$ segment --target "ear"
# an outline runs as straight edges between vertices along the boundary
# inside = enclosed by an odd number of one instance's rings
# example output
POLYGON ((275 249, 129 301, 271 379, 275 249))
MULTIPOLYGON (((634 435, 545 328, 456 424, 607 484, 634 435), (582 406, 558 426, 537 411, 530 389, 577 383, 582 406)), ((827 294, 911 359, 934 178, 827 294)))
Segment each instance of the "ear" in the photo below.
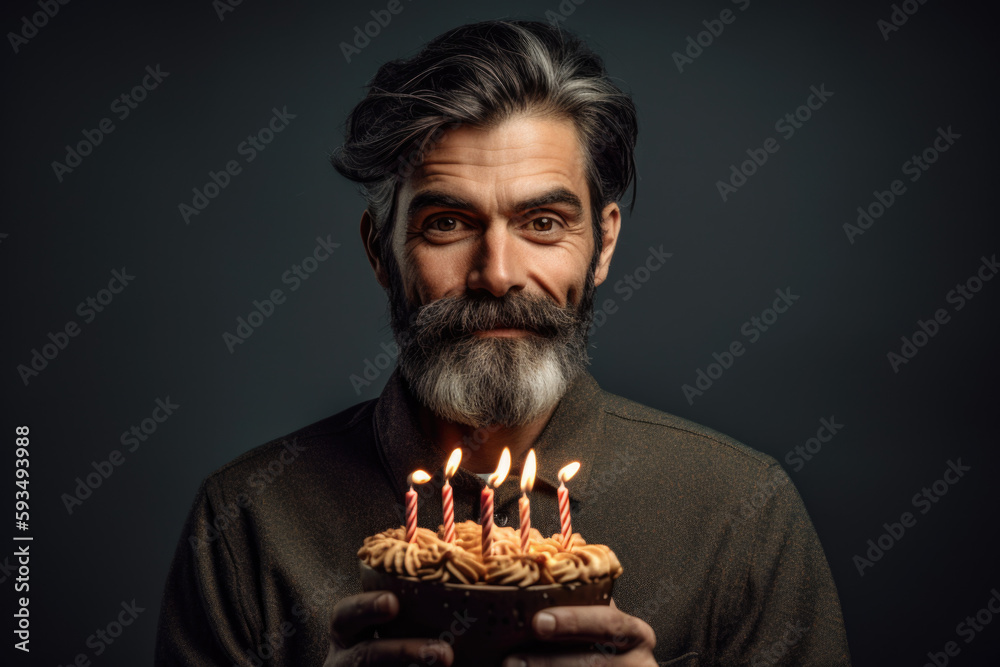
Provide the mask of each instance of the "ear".
POLYGON ((603 240, 602 250, 600 254, 594 276, 595 286, 602 284, 606 279, 609 272, 611 260, 615 249, 620 230, 621 218, 621 213, 617 203, 613 202, 605 207, 602 212, 602 221, 601 225, 603 240))
POLYGON ((374 271, 377 280, 384 289, 388 289, 389 285, 387 273, 380 257, 380 243, 379 234, 375 227, 374 220, 366 208, 362 216, 360 226, 360 232, 361 236, 368 260, 374 271))

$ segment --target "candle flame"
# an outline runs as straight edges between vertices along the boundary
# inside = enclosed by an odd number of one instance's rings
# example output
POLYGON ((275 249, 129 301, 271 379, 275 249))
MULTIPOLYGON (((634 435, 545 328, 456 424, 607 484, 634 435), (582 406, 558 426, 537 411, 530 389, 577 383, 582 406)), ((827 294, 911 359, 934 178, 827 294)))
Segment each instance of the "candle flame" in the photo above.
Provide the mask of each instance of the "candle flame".
POLYGON ((525 493, 532 490, 535 479, 536 471, 536 458, 534 450, 531 449, 528 454, 523 467, 520 482, 521 493, 525 493))
POLYGON ((581 465, 580 462, 572 462, 558 471, 558 478, 561 483, 564 483, 570 480, 578 471, 581 465))
POLYGON ((490 475, 487 481, 488 485, 495 488, 502 484, 506 477, 510 469, 511 461, 511 457, 509 449, 505 447, 503 451, 496 471, 490 475))
POLYGON ((456 448, 452 453, 445 467, 445 480, 449 480, 456 473, 462 458, 462 452, 461 448, 456 448))
POLYGON ((422 484, 430 481, 431 477, 429 474, 422 470, 419 469, 410 474, 408 478, 408 485, 412 486, 414 484, 422 484))

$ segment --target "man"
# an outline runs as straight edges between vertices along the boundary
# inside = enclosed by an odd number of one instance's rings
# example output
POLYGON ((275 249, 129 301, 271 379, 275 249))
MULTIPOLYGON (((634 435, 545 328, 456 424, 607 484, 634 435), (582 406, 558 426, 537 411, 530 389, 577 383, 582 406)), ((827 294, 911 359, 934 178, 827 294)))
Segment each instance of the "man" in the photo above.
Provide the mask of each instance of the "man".
MULTIPOLYGON (((532 631, 556 653, 510 656, 505 664, 573 665, 850 664, 838 598, 822 549, 799 497, 774 460, 714 431, 602 391, 585 367, 595 287, 605 281, 622 224, 618 201, 634 178, 635 111, 630 99, 610 82, 599 59, 577 40, 542 23, 493 21, 457 28, 437 38, 412 59, 384 64, 349 119, 346 144, 332 159, 339 172, 362 185, 368 204, 361 221, 361 238, 377 279, 389 294, 392 326, 399 348, 398 366, 380 396, 248 453, 211 475, 200 489, 172 566, 160 618, 157 664, 398 665, 451 664, 454 656, 444 628, 441 640, 377 638, 374 631, 398 612, 399 600, 387 592, 360 593, 356 553, 364 537, 398 524, 408 474, 418 468, 439 472, 453 447, 464 448, 462 467, 453 479, 456 520, 477 519, 481 476, 494 470, 503 447, 510 448, 517 469, 531 447, 538 454, 539 472, 532 498, 533 521, 543 534, 558 532, 554 471, 574 459, 583 465, 569 487, 576 531, 615 550, 624 567, 611 606, 555 607, 532 618, 532 631), (264 484, 258 471, 273 472, 264 484)), ((496 521, 515 526, 517 486, 512 480, 496 491, 496 521)), ((432 483, 420 510, 420 525, 435 528, 442 519, 432 483)))

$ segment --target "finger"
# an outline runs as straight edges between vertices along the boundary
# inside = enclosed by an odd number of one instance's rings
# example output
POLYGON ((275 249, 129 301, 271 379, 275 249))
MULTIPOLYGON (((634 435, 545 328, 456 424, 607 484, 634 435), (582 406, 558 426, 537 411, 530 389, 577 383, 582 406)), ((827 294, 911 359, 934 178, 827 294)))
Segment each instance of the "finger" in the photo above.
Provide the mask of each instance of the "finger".
POLYGON ((567 652, 569 653, 510 656, 502 663, 502 667, 628 667, 634 666, 656 664, 650 652, 644 652, 641 656, 632 651, 621 656, 611 652, 606 653, 594 652, 567 652))
POLYGON ((388 621, 395 617, 398 612, 398 600, 394 594, 384 591, 375 591, 351 596, 338 602, 331 615, 331 641, 339 648, 347 648, 363 638, 370 638, 374 626, 388 621))
POLYGON ((617 652, 624 652, 639 646, 655 647, 655 634, 650 626, 642 620, 608 606, 596 605, 592 606, 553 607, 537 613, 533 619, 532 624, 535 635, 540 639, 557 642, 561 641, 588 642, 611 647, 617 652))
POLYGON ((536 654, 514 655, 507 657, 501 667, 646 667, 657 664, 650 648, 639 648, 631 651, 621 652, 607 646, 595 644, 591 652, 568 652, 556 654, 536 654))
POLYGON ((527 655, 509 656, 502 662, 502 667, 599 667, 611 664, 605 657, 600 654, 577 652, 554 655, 527 655))
POLYGON ((337 652, 332 667, 356 667, 360 665, 376 667, 403 667, 417 663, 423 665, 441 665, 449 667, 453 664, 454 656, 450 645, 439 640, 419 639, 380 639, 360 642, 348 649, 337 652))

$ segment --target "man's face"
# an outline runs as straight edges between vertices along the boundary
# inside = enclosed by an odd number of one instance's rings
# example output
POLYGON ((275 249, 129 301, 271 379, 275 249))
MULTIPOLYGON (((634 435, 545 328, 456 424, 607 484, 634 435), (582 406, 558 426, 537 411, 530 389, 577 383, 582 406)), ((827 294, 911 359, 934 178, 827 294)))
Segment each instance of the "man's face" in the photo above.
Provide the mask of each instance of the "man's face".
POLYGON ((605 280, 619 225, 619 208, 613 203, 604 209, 604 248, 596 258, 584 156, 571 120, 517 116, 490 130, 466 126, 449 130, 425 157, 422 165, 400 186, 390 244, 394 261, 387 267, 374 260, 381 281, 389 289, 395 330, 400 346, 399 368, 421 401, 443 418, 479 427, 493 422, 509 426, 526 424, 554 405, 586 362, 586 333, 590 325, 594 287, 605 280))

